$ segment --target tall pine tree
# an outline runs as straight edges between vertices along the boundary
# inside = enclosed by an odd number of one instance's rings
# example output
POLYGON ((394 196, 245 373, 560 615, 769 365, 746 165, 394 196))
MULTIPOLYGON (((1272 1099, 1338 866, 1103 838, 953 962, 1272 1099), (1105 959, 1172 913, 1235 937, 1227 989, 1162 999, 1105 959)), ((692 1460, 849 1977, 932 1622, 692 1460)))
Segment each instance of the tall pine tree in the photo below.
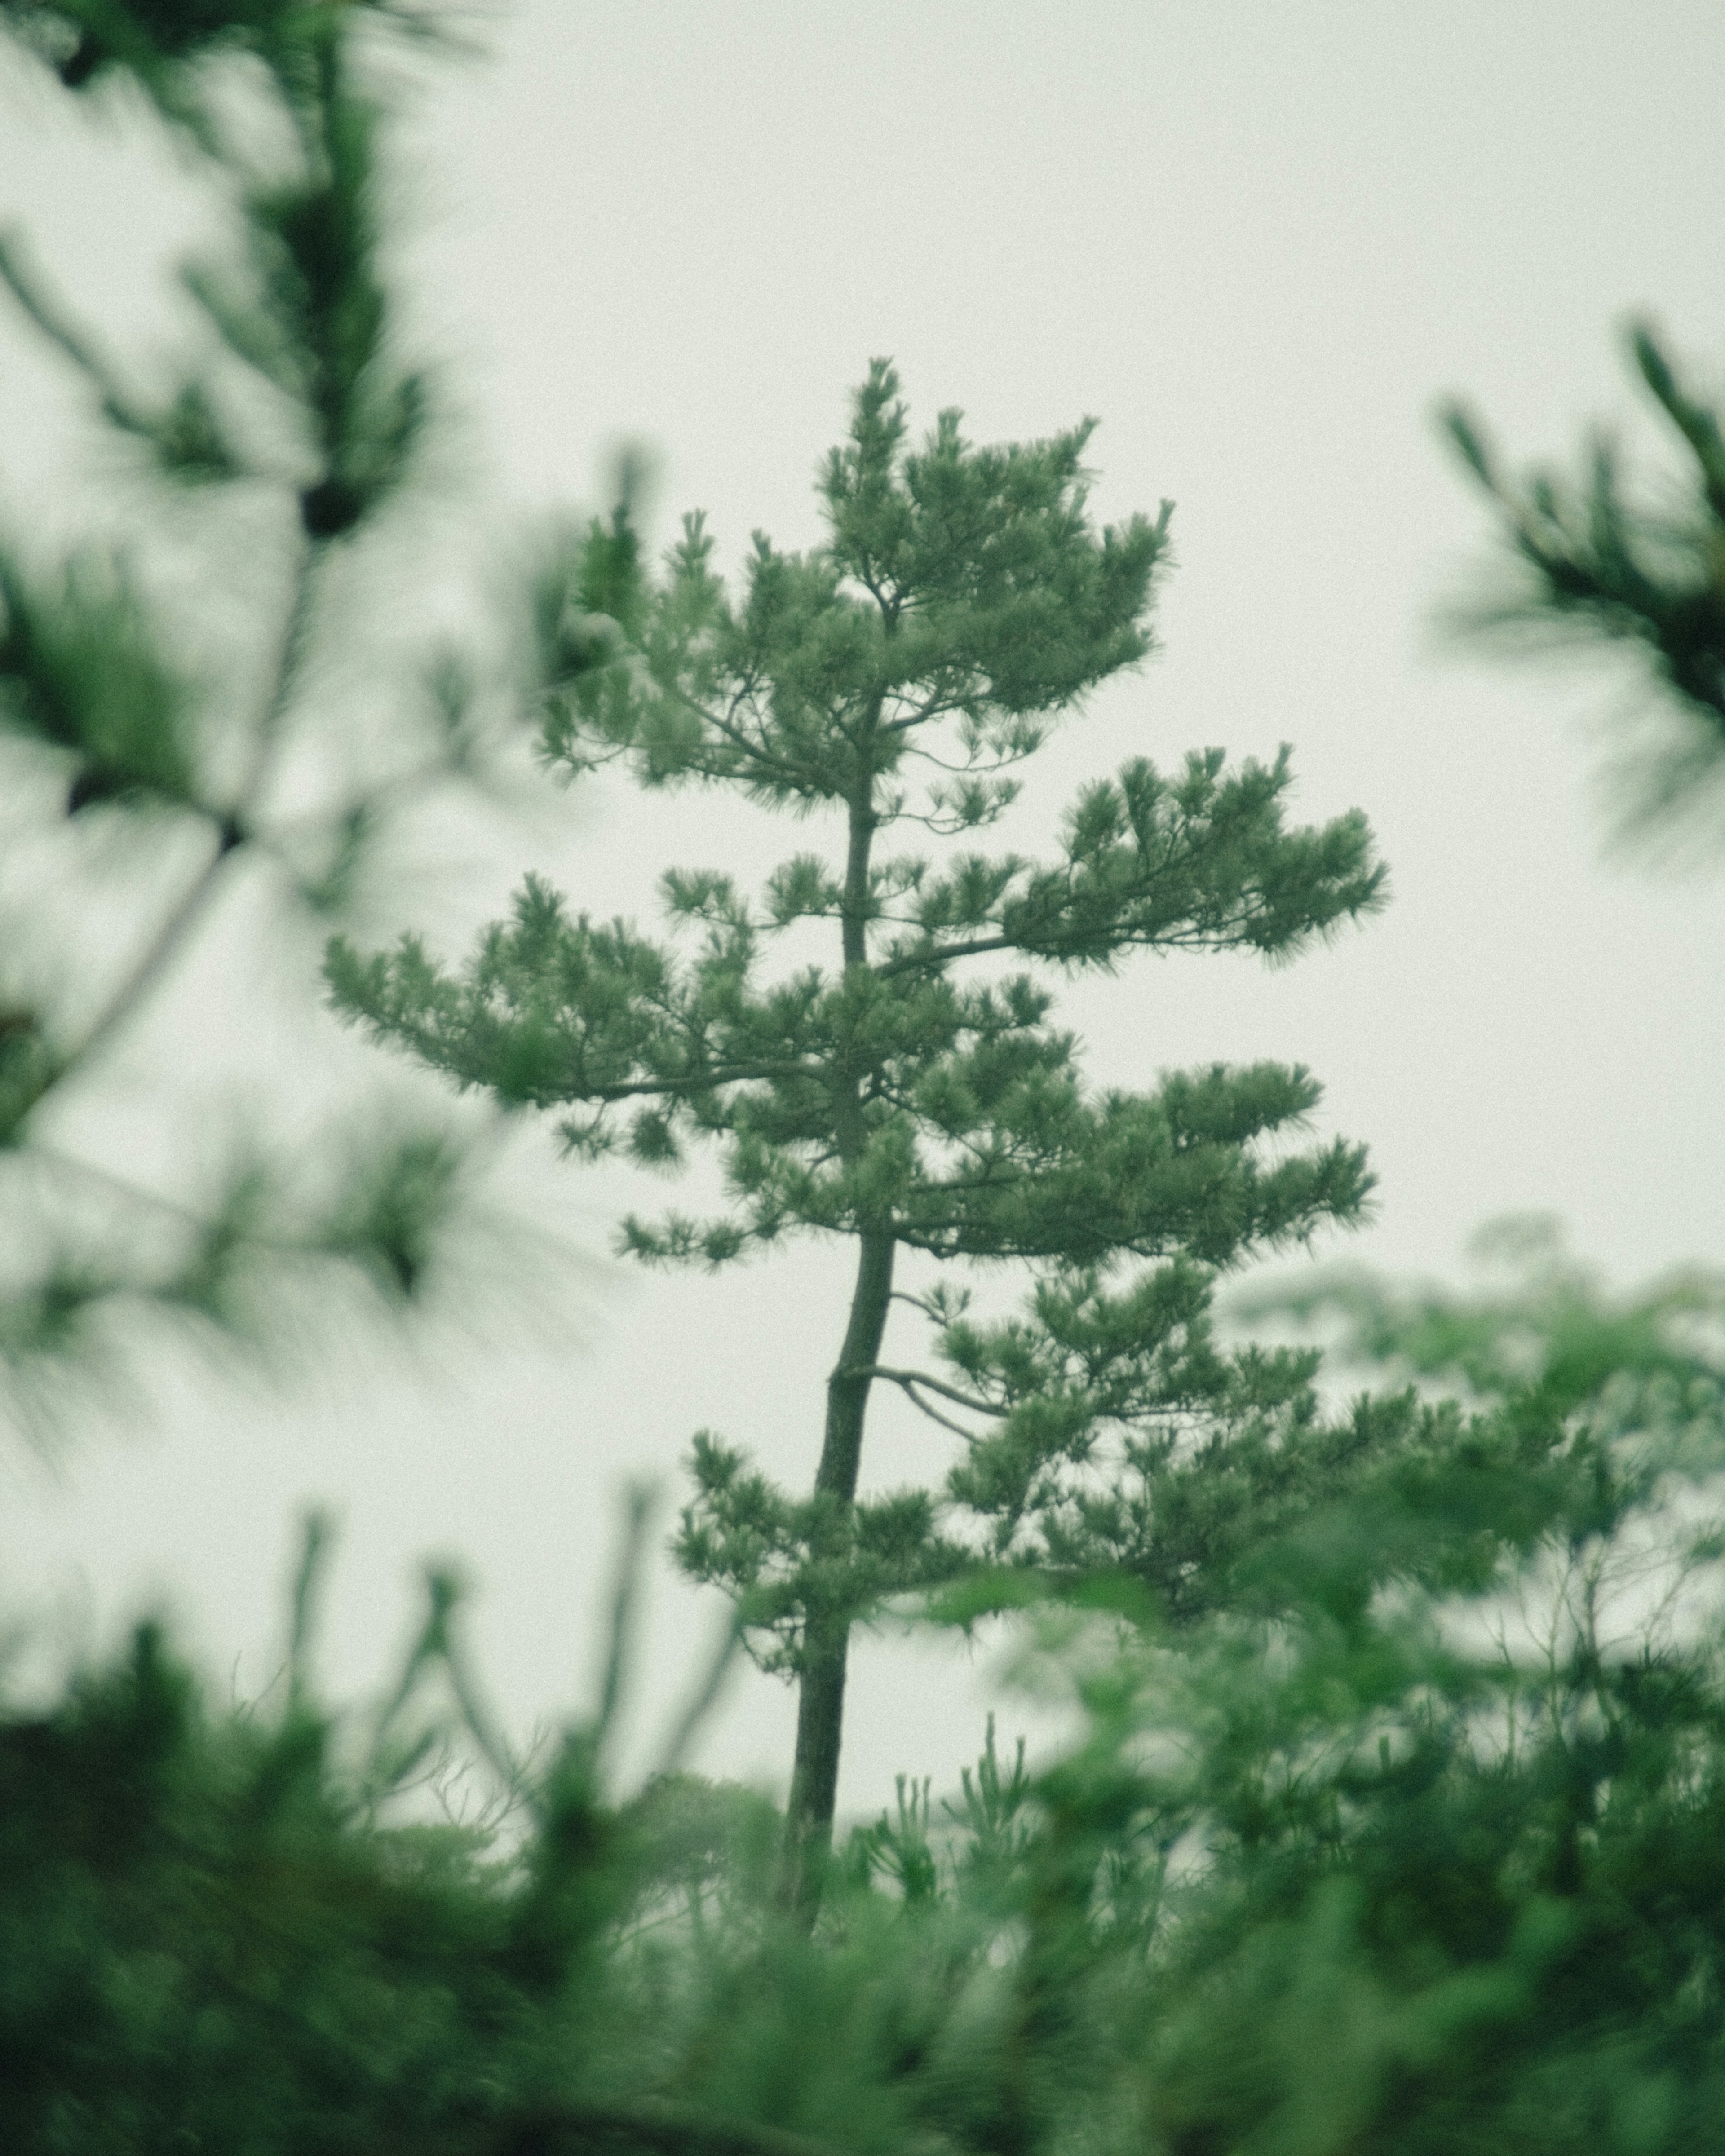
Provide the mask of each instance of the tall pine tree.
POLYGON ((1169 776, 1140 759, 1081 792, 1051 860, 949 846, 938 855, 886 850, 901 825, 952 841, 995 823, 1019 791, 1014 773, 1096 685, 1144 659, 1171 511, 1097 531, 1086 512, 1086 425, 1033 444, 973 447, 949 411, 913 453, 892 367, 875 362, 819 484, 828 538, 808 554, 783 553, 757 534, 738 599, 728 595, 701 517, 690 517, 660 578, 646 572, 625 511, 548 561, 534 591, 549 760, 572 772, 621 756, 644 785, 706 784, 838 826, 833 851, 795 854, 750 898, 721 870, 670 870, 663 880, 671 940, 579 915, 536 877, 459 970, 444 969, 412 937, 382 955, 332 944, 327 970, 336 1008, 466 1087, 557 1113, 569 1151, 672 1165, 697 1140, 721 1147, 729 1201, 716 1219, 627 1219, 622 1245, 647 1262, 721 1265, 798 1231, 850 1237, 857 1254, 809 1495, 788 1496, 713 1437, 698 1438, 680 1553, 686 1569, 741 1598, 760 1659, 800 1686, 783 1892, 811 1915, 832 1830, 850 1629, 880 1598, 945 1577, 975 1552, 947 1531, 934 1489, 858 1498, 866 1416, 876 1382, 895 1383, 939 1421, 968 1414, 998 1429, 963 1462, 952 1496, 996 1520, 996 1550, 1012 1554, 1012 1514, 1038 1496, 1038 1461, 1081 1455, 1111 1377, 1194 1407, 1239 1378, 1204 1348, 1209 1278, 1262 1248, 1357 1216, 1369 1184, 1362 1152, 1344 1143, 1265 1154, 1318 1100, 1307 1072, 1269 1064, 1166 1076, 1145 1093, 1086 1090, 1046 977, 1113 968, 1132 951, 1252 949, 1280 959, 1379 901, 1384 875, 1358 812, 1315 829, 1284 825, 1289 757, 1233 767, 1207 749, 1169 776), (994 1382, 953 1285, 908 1296, 956 1367, 949 1377, 882 1360, 901 1251, 944 1261, 1020 1261, 1045 1275, 1043 1303, 1015 1337, 1035 1348, 1055 1296, 1089 1315, 1098 1349, 1053 1418, 994 1382), (772 966, 774 942, 817 923, 833 938, 829 964, 772 966), (1105 1283, 1134 1260, 1151 1270, 1122 1296, 1105 1283))

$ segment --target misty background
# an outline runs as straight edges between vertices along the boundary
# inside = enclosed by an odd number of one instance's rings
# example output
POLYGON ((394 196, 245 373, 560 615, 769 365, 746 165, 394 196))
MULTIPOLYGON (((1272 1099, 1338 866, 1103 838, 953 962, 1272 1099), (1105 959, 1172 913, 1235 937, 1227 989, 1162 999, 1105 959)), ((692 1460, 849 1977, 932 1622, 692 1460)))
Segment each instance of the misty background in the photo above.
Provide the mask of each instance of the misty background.
MULTIPOLYGON (((1623 1281, 1724 1256, 1725 880, 1612 854, 1604 742, 1634 704, 1626 667, 1494 665, 1445 644, 1434 620, 1489 552, 1488 521, 1430 422, 1441 395, 1465 393, 1515 459, 1568 459, 1595 418, 1656 470, 1666 453, 1621 368, 1615 326, 1645 308, 1710 384, 1725 367, 1723 16, 1712 4, 1165 4, 571 5, 524 0, 488 18, 482 64, 429 67, 401 141, 402 286, 459 419, 414 523, 354 569, 354 634, 387 644, 475 619, 474 566, 519 511, 601 505, 619 444, 650 449, 652 544, 701 506, 732 565, 758 526, 786 547, 819 542, 813 476, 871 354, 896 360, 916 433, 955 404, 975 440, 1038 437, 1093 413, 1097 519, 1177 503, 1157 654, 1033 762, 1010 842, 1045 843, 1086 777, 1210 744, 1263 758, 1293 744, 1301 821, 1363 807, 1392 869, 1389 911, 1279 972, 1239 957, 1140 961, 1061 993, 1098 1085, 1212 1060, 1303 1061, 1326 1086, 1320 1127, 1368 1142, 1380 1183, 1371 1226, 1317 1253, 1406 1271, 1454 1271, 1475 1229, 1507 1213, 1556 1213, 1577 1250, 1623 1281)), ((586 1699, 624 1481, 657 1478, 669 1527, 695 1429, 747 1442, 793 1488, 809 1480, 848 1288, 846 1252, 804 1243, 714 1279, 628 1270, 607 1255, 614 1219, 672 1194, 639 1173, 559 1165, 546 1132, 516 1136, 483 1195, 510 1262, 450 1291, 459 1318, 414 1352, 353 1337, 275 1394, 164 1349, 151 1363, 154 1422, 117 1408, 53 1460, 0 1449, 0 1610, 66 1646, 164 1599, 242 1697, 275 1675, 295 1512, 316 1501, 341 1519, 322 1666, 336 1697, 378 1682, 415 1613, 413 1578, 425 1557, 455 1554, 474 1583, 474 1652, 505 1723, 519 1736, 586 1699)), ((643 798, 604 775, 567 791, 531 779, 519 814, 436 804, 402 829, 358 934, 375 942, 411 924, 454 954, 535 866, 594 913, 653 918, 655 877, 670 864, 731 867, 746 881, 830 834, 693 793, 643 798)), ((109 1069, 136 1113, 90 1141, 181 1152, 221 1122, 241 1079, 292 1111, 390 1067, 316 1013, 316 939, 273 932, 242 893, 109 1069), (172 1132, 150 1120, 154 1094, 199 1069, 210 1083, 172 1132)), ((208 229, 204 199, 112 105, 80 120, 19 72, 0 76, 0 207, 118 350, 146 351, 183 326, 164 270, 208 229)), ((998 1650, 885 1635, 853 1656, 840 1813, 878 1808, 900 1770, 950 1784, 999 1695, 998 1650)), ((66 370, 0 317, 1 512, 31 532, 74 531, 113 489, 66 370)), ((635 1690, 639 1772, 721 1616, 660 1564, 635 1690)), ((793 1711, 788 1689, 740 1673, 694 1763, 783 1789, 793 1711)), ((897 1399, 877 1399, 865 1485, 940 1479, 943 1440, 897 1399)), ((235 621, 266 553, 234 563, 235 621)), ((1009 1699, 1002 1733, 1036 1722, 1009 1699)))

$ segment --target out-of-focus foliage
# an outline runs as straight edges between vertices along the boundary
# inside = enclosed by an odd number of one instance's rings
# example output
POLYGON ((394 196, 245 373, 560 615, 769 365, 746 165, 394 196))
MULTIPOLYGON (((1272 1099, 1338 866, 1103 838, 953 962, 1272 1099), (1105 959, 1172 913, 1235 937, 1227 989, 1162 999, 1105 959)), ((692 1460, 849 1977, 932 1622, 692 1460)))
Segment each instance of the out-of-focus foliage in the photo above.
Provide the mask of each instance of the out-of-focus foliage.
MULTIPOLYGON (((1499 1234, 1503 1282, 1468 1295, 1345 1280, 1279 1303, 1340 1333, 1337 1354, 1384 1378, 1459 1385, 1459 1400, 1403 1395, 1397 1442, 1362 1448, 1317 1504, 1233 1535, 1199 1613, 1159 1577, 1093 1576, 1045 1625, 1042 1665, 1082 1706, 1086 1741, 1030 1782, 1019 1816, 1014 1976, 1034 1999, 1039 1958, 1050 1969, 1038 2031, 1061 2030, 1029 2122, 983 2145, 1268 2152, 1668 2150, 1725 2146, 1725 1280, 1692 1275, 1630 1296, 1609 1295, 1535 1229, 1499 1234), (1075 2111, 1055 2068, 1084 2052, 1086 2095, 1075 2111)), ((907 1882, 920 1816, 910 1804, 872 1842, 907 1882)), ((963 1905, 971 1851, 960 1838, 952 1893, 963 1905)))
POLYGON ((1346 1502, 1260 1555, 1274 1616, 1255 1624, 1242 1610, 1172 1658, 1149 1643, 1131 1702, 1113 1710, 1143 1733, 1160 1838, 1175 1830, 1178 2004, 1152 2046, 1151 2111, 1172 2146, 1416 2149, 1713 2147, 1720 2144, 1722 1884, 1717 1845, 1725 1789, 1719 1479, 1725 1468, 1723 1281, 1697 1280, 1617 1300, 1532 1237, 1505 1291, 1465 1297, 1345 1285, 1321 1300, 1354 1351, 1384 1368, 1465 1378, 1471 1405, 1434 1417, 1417 1445, 1370 1468, 1346 1502))
POLYGON ((362 1717, 326 1712, 308 1682, 311 1588, 322 1533, 314 1524, 296 1598, 293 1649, 274 1701, 218 1713, 155 1623, 142 1624, 115 1662, 78 1673, 50 1711, 0 1715, 0 2143, 10 2152, 323 2152, 663 2148, 679 2122, 673 2107, 640 2099, 664 2078, 651 1989, 665 1972, 647 1941, 663 1906, 698 1906, 716 1876, 742 1877, 760 1832, 752 1800, 668 1774, 630 1807, 603 1800, 605 1714, 572 1729, 532 1773, 501 1754, 459 1653, 454 1583, 434 1575, 422 1635, 380 1711, 362 1717), (470 1818, 473 1772, 491 1785, 470 1818))
MULTIPOLYGON (((987 1748, 947 1802, 920 1783, 837 1854, 812 1935, 774 1901, 778 1816, 763 1799, 671 1770, 625 1798, 606 1784, 624 1656, 613 1652, 599 1713, 531 1768, 503 1755, 460 1654, 453 1588, 440 1580, 405 1679, 363 1721, 321 1708, 306 1675, 309 1563, 279 1697, 218 1715, 151 1626, 114 1666, 80 1676, 51 1711, 0 1720, 0 2124, 8 2148, 605 2152, 605 2156, 1452 2156, 1458 2151, 1677 2156, 1725 2147, 1725 1419, 1724 1281, 1613 1298, 1532 1239, 1505 1287, 1471 1296, 1348 1286, 1302 1302, 1384 1377, 1454 1373, 1467 1394, 1332 1480, 1326 1501, 1235 1532, 1226 1591, 1173 1613, 1159 1582, 1115 1573, 1040 1584, 1030 1673, 1071 1697, 1078 1739, 1040 1767, 987 1748), (459 1733, 497 1796, 466 1825, 414 1820, 404 1798, 459 1733)), ((948 1594, 951 1621, 992 1608, 988 1581, 948 1594)))
MULTIPOLYGON (((116 356, 100 324, 83 323, 18 227, 0 230, 0 280, 14 328, 34 337, 105 430, 112 499, 96 507, 105 528, 59 552, 11 505, 0 511, 0 770, 12 875, 0 903, 0 1360, 7 1410, 44 1436, 80 1379, 125 1370, 131 1317, 191 1317, 225 1339, 280 1344, 305 1287, 326 1282, 350 1309, 361 1281, 395 1306, 421 1299, 464 1192, 461 1149, 445 1132, 377 1111, 356 1131, 290 1137, 234 1115, 229 1142, 198 1142, 152 1178, 99 1134, 116 1055, 131 1059, 208 938, 267 891, 272 940, 231 983, 239 1003, 281 968, 296 920, 303 950, 349 906, 384 826, 429 791, 493 777, 510 716, 449 654, 373 650, 347 599, 385 534, 406 529, 439 418, 428 370, 402 347, 382 224, 394 45, 451 25, 444 10, 367 0, 72 0, 45 6, 8 0, 0 13, 0 64, 59 77, 69 129, 88 100, 110 105, 129 128, 167 130, 223 221, 223 240, 179 272, 196 321, 182 353, 116 356), (353 739, 350 685, 365 675, 368 742, 353 739), (80 911, 113 922, 105 938, 67 939, 80 911)), ((207 1070, 175 1044, 151 1106, 183 1107, 207 1070)))
POLYGON ((1725 438, 1718 401, 1694 385, 1652 323, 1631 323, 1626 341, 1635 372, 1681 447, 1682 468, 1663 484, 1628 485, 1620 449, 1607 433, 1595 434, 1577 478, 1539 468, 1522 477, 1507 470, 1477 417, 1460 403, 1445 408, 1443 421, 1464 462, 1495 503, 1511 562, 1495 566, 1456 623, 1466 632, 1512 637, 1538 648, 1557 643, 1626 644, 1638 654, 1657 692, 1612 768, 1612 809, 1625 836, 1641 840, 1698 839, 1711 850, 1719 841, 1725 773, 1725 438))

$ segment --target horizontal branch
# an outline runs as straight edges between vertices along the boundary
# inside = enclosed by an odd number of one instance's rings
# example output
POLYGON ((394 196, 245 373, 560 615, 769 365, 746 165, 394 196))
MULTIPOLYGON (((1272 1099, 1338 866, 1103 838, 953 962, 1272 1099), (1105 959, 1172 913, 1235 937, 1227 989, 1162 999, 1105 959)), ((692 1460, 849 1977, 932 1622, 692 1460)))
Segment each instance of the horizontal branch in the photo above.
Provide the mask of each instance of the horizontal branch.
POLYGON ((763 1081, 778 1078, 799 1078, 818 1081, 827 1075, 821 1067, 802 1063, 765 1063, 733 1065, 683 1078, 666 1080, 646 1080, 593 1086, 568 1099, 569 1106, 581 1099, 607 1104, 640 1096, 686 1097, 720 1086, 763 1081))
POLYGON ((1008 1409, 968 1394, 924 1373, 871 1365, 850 1368, 845 1376, 880 1379, 897 1384, 921 1412, 956 1434, 969 1438, 972 1434, 918 1397, 919 1389, 926 1389, 954 1402, 973 1413, 999 1419, 1005 1417, 1008 1409))
POLYGON ((1004 935, 972 939, 963 942, 942 944, 932 942, 926 951, 878 963, 872 969, 876 978, 889 978, 909 971, 923 971, 942 967, 954 960, 1001 950, 1020 947, 1004 935))
MULTIPOLYGON (((888 978, 905 973, 936 971, 958 959, 1004 951, 1018 952, 1028 958, 1060 965, 1091 955, 1101 946, 1098 937, 1075 932, 1065 937, 1028 941, 1003 933, 951 943, 931 942, 927 948, 880 963, 872 968, 877 978, 888 978)), ((1158 928, 1153 933, 1112 930, 1113 948, 1219 951, 1236 949, 1249 941, 1246 921, 1242 917, 1212 927, 1158 928)))

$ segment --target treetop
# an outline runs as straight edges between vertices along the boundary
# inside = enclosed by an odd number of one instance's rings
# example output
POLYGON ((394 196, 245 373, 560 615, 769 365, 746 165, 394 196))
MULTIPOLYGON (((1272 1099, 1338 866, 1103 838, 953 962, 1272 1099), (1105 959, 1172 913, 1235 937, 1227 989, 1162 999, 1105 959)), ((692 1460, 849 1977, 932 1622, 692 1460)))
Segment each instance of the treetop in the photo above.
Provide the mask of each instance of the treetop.
MULTIPOLYGON (((735 603, 713 567, 714 541, 700 515, 688 516, 655 590, 624 516, 593 526, 543 568, 534 607, 547 694, 546 752, 551 762, 577 768, 626 752, 648 783, 697 778, 741 783, 759 798, 805 804, 849 802, 916 757, 933 773, 921 813, 957 829, 988 821, 1013 795, 999 772, 1034 751, 1050 723, 1103 679, 1142 660, 1153 647, 1147 621, 1158 569, 1166 558, 1171 507, 1096 532, 1086 513, 1087 476, 1081 459, 1091 422, 1041 442, 978 449, 963 440, 957 412, 942 413, 920 453, 909 452, 896 374, 883 359, 855 393, 849 439, 828 456, 818 485, 830 537, 808 554, 784 553, 757 531, 735 603)), ((909 808, 907 794, 880 803, 884 821, 909 808)))
POLYGON ((645 571, 628 501, 539 575, 530 596, 543 678, 546 754, 571 768, 624 756, 646 784, 701 778, 794 813, 829 803, 846 816, 840 858, 803 850, 780 865, 756 899, 719 870, 672 867, 661 880, 671 937, 581 914, 532 875, 460 969, 445 970, 416 938, 366 957, 337 940, 326 968, 338 1009, 450 1077, 513 1105, 562 1111, 566 1144, 590 1157, 619 1143, 644 1165, 675 1166, 689 1138, 723 1140, 732 1204, 722 1220, 625 1224, 624 1245, 643 1259, 721 1262, 792 1227, 891 1236, 938 1258, 1099 1260, 1192 1251, 1214 1265, 1358 1209, 1369 1183, 1358 1151, 1343 1146, 1264 1166, 1255 1144, 1304 1118, 1317 1098, 1307 1073, 1272 1066, 1165 1078, 1143 1095, 1089 1093, 1034 968, 1110 968, 1128 951, 1250 949, 1277 958, 1382 903, 1384 873, 1357 811, 1313 829, 1284 824, 1290 757, 1229 768, 1220 749, 1194 752, 1170 776, 1141 757, 1081 792, 1050 860, 1011 853, 875 854, 882 830, 902 819, 950 838, 998 814, 1012 791, 1004 773, 1091 685, 1142 658, 1169 511, 1096 533, 1086 515, 1087 424, 1032 444, 974 449, 949 412, 912 453, 896 373, 880 360, 853 398, 850 434, 822 468, 830 543, 806 555, 783 554, 757 533, 736 605, 712 567, 713 540, 692 516, 658 580, 645 571), (834 964, 768 965, 773 940, 809 921, 834 924, 834 964), (896 774, 915 756, 936 773, 918 806, 896 774))

